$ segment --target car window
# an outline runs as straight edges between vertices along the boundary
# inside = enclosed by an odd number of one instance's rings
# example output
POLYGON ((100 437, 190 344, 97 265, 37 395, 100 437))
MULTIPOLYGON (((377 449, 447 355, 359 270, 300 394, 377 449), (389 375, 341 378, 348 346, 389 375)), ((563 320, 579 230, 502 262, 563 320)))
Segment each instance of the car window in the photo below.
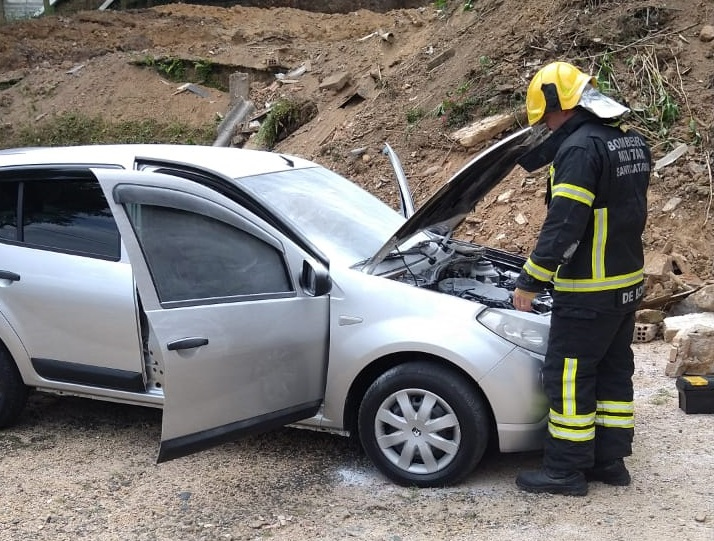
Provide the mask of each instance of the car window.
POLYGON ((350 181, 322 167, 314 167, 242 178, 238 180, 245 189, 264 201, 277 213, 288 219, 333 262, 349 266, 374 255, 404 222, 403 216, 371 194, 350 181))
POLYGON ((277 249, 251 234, 214 218, 188 211, 161 206, 127 203, 125 207, 142 249, 161 303, 168 303, 182 301, 203 301, 213 299, 219 302, 239 296, 294 292, 282 254, 277 249))
POLYGON ((0 184, 0 239, 17 240, 17 204, 18 182, 4 182, 0 184))
POLYGON ((120 256, 120 236, 112 214, 98 182, 86 179, 64 180, 37 180, 0 183, 0 221, 0 238, 21 243, 33 247, 88 256, 118 260, 120 256), (18 229, 18 199, 20 200, 21 224, 18 229))

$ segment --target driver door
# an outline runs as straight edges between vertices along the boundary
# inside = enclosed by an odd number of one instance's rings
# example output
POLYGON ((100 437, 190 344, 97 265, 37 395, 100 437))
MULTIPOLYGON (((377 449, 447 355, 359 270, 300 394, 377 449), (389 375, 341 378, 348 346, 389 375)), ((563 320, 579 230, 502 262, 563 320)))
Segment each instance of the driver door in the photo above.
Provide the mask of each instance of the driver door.
POLYGON ((267 224, 227 198, 197 183, 161 174, 134 171, 94 170, 109 201, 135 272, 137 286, 150 327, 150 351, 158 371, 163 371, 165 397, 159 463, 247 435, 283 425, 315 415, 324 396, 329 336, 329 278, 323 266, 267 224))

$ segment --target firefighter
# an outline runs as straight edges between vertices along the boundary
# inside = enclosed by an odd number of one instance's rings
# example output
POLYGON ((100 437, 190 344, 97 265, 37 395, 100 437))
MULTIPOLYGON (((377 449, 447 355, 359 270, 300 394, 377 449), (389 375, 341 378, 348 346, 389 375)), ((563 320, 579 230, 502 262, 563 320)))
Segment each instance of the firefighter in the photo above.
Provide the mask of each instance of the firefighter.
POLYGON ((515 482, 523 491, 581 496, 587 494, 589 480, 620 486, 630 485, 631 477, 622 458, 631 455, 634 424, 632 375, 634 371, 632 345, 635 311, 643 295, 643 256, 642 235, 646 220, 646 199, 651 167, 651 154, 644 137, 624 124, 624 116, 630 110, 597 90, 597 80, 567 62, 552 62, 538 71, 528 86, 526 104, 529 125, 545 124, 551 133, 547 139, 518 162, 529 172, 550 164, 546 197, 547 213, 534 248, 518 277, 512 303, 519 310, 528 311, 536 294, 547 286, 552 287, 553 306, 548 347, 543 370, 543 385, 550 404, 542 468, 519 473, 515 482))

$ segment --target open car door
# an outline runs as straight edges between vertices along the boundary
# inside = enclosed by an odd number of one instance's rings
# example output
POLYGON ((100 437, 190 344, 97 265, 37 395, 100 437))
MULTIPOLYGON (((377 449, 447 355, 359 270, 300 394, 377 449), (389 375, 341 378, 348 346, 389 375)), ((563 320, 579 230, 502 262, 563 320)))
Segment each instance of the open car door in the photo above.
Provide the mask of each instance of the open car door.
POLYGON ((323 266, 279 232, 226 197, 196 183, 157 173, 95 169, 119 228, 135 274, 137 288, 149 325, 152 369, 163 371, 165 397, 159 463, 247 435, 314 416, 324 398, 329 336, 329 276, 323 266))

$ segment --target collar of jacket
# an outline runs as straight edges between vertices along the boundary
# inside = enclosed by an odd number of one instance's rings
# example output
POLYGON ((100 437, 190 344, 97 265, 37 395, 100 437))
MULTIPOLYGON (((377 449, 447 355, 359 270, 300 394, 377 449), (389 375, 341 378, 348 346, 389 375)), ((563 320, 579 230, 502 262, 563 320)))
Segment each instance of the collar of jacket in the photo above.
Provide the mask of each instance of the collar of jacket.
POLYGON ((575 131, 582 125, 588 122, 593 122, 602 123, 602 120, 593 114, 581 108, 577 108, 574 115, 548 137, 540 144, 524 154, 518 160, 518 164, 528 172, 532 172, 552 162, 559 148, 565 139, 575 131))

